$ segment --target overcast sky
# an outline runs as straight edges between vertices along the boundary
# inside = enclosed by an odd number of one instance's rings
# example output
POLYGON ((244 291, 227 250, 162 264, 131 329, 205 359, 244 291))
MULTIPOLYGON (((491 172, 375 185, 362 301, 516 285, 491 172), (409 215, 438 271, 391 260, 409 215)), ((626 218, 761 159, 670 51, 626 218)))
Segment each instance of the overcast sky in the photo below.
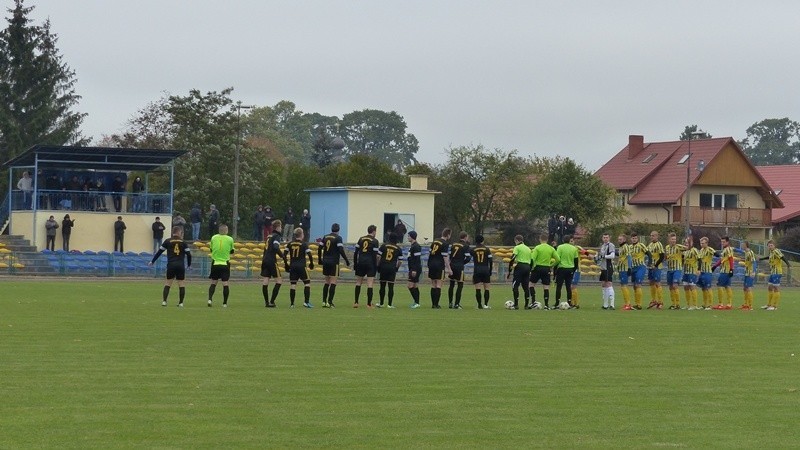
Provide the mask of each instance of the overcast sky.
POLYGON ((64 59, 77 73, 77 93, 83 97, 78 110, 87 113, 83 133, 96 138, 119 131, 136 111, 166 93, 184 95, 193 87, 205 92, 234 87, 233 99, 262 106, 290 99, 302 111, 337 116, 367 108, 399 112, 420 142, 419 161, 440 163, 448 146, 482 144, 490 148, 517 149, 522 155, 564 155, 594 171, 627 143, 628 134, 643 134, 646 141, 675 140, 686 125, 696 123, 715 136, 745 137, 745 129, 761 119, 787 117, 800 121, 800 57, 800 1, 560 1, 376 0, 352 1, 186 0, 27 0, 37 20, 49 17, 64 59))

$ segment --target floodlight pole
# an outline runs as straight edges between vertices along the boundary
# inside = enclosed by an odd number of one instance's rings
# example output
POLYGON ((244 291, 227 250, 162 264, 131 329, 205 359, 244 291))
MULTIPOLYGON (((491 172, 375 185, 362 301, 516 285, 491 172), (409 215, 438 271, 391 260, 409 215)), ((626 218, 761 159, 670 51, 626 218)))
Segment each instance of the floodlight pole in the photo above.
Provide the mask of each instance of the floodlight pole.
POLYGON ((256 106, 250 105, 243 105, 241 101, 236 102, 237 116, 237 140, 235 150, 234 177, 233 202, 233 216, 231 228, 231 235, 236 239, 238 235, 239 207, 239 186, 240 164, 241 143, 242 139, 241 126, 240 118, 242 109, 251 109, 256 106))

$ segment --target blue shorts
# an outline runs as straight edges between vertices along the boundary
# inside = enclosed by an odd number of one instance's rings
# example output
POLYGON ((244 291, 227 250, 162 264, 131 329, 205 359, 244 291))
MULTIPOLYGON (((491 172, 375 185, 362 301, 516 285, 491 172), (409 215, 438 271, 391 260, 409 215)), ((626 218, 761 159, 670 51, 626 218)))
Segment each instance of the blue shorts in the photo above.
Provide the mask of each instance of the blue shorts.
POLYGON ((684 273, 682 279, 682 284, 686 286, 689 285, 689 286, 694 285, 696 284, 697 278, 696 274, 692 273, 684 273))
POLYGON ((680 270, 674 270, 672 271, 667 271, 667 283, 671 286, 680 284, 681 281, 683 277, 683 272, 680 270))
POLYGON ((643 283, 647 268, 643 265, 640 265, 633 268, 633 280, 632 280, 634 285, 640 285, 643 283))
POLYGON ((708 289, 712 287, 712 277, 713 279, 712 273, 706 272, 701 272, 698 279, 696 284, 703 289, 708 289))
POLYGON ((661 277, 662 269, 658 268, 652 268, 648 270, 648 280, 651 281, 659 282, 661 281, 661 277))
POLYGON ((771 274, 768 279, 768 284, 778 286, 780 286, 780 283, 782 276, 781 274, 771 274))
POLYGON ((754 277, 752 276, 746 276, 744 277, 743 286, 745 288, 750 288, 754 286, 754 277))
POLYGON ((578 270, 577 269, 574 273, 572 282, 572 286, 574 287, 578 285, 580 281, 581 277, 581 272, 578 270))
POLYGON ((628 285, 629 281, 629 275, 627 270, 621 270, 619 273, 619 281, 622 286, 624 286, 628 285))
POLYGON ((719 287, 729 287, 731 284, 731 278, 732 278, 728 273, 722 272, 718 274, 717 285, 719 287))

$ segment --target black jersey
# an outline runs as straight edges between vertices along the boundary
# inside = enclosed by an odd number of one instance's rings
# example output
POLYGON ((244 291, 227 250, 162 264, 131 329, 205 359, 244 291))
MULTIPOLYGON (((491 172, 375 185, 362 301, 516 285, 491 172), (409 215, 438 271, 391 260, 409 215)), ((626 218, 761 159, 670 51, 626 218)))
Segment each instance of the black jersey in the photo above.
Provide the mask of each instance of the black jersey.
POLYGON ((409 271, 415 271, 419 273, 422 270, 421 255, 422 250, 420 245, 416 241, 409 247, 407 262, 409 271))
POLYGON ((439 238, 431 243, 429 256, 428 261, 428 267, 444 268, 444 257, 449 255, 449 244, 444 238, 439 238))
POLYGON ((394 244, 388 243, 390 244, 384 244, 380 247, 379 251, 381 256, 380 259, 380 267, 382 268, 397 267, 398 261, 402 261, 402 249, 398 246, 394 244))
POLYGON ((375 267, 377 262, 377 258, 379 255, 379 243, 372 235, 365 235, 358 240, 354 255, 354 264, 358 265, 375 267))
POLYGON ((318 248, 318 261, 324 264, 339 264, 340 257, 344 258, 345 262, 349 265, 349 262, 345 253, 343 241, 341 236, 337 234, 332 233, 325 236, 322 241, 320 246, 318 248))
POLYGON ((475 272, 484 272, 488 273, 492 272, 493 260, 492 254, 489 248, 482 244, 480 244, 470 249, 475 272))
POLYGON ((469 256, 470 248, 468 244, 464 241, 459 241, 451 245, 449 252, 450 254, 450 260, 451 266, 454 266, 458 268, 462 268, 470 261, 469 256))
POLYGON ((152 260, 153 263, 159 258, 162 253, 166 251, 167 255, 167 262, 168 266, 177 267, 184 267, 184 256, 186 261, 187 265, 191 266, 191 257, 189 247, 182 239, 171 237, 162 242, 161 248, 159 250, 154 256, 152 260))
POLYGON ((281 233, 274 231, 267 240, 262 259, 262 265, 273 265, 277 263, 278 256, 281 255, 285 259, 280 251, 281 233))
POLYGON ((310 260, 311 252, 306 243, 298 240, 293 240, 287 244, 285 253, 289 260, 290 267, 299 268, 305 268, 306 264, 305 260, 307 254, 310 260))

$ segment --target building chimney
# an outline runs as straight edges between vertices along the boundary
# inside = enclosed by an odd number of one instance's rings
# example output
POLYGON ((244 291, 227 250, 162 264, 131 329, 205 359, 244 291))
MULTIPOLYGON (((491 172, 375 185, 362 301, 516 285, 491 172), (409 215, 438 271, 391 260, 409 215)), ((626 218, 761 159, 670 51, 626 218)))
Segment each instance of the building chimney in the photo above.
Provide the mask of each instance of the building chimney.
POLYGON ((642 135, 629 135, 628 154, 628 159, 632 159, 642 152, 644 148, 644 139, 642 135))
POLYGON ((410 190, 428 190, 428 176, 426 175, 416 174, 418 175, 410 175, 410 190))

